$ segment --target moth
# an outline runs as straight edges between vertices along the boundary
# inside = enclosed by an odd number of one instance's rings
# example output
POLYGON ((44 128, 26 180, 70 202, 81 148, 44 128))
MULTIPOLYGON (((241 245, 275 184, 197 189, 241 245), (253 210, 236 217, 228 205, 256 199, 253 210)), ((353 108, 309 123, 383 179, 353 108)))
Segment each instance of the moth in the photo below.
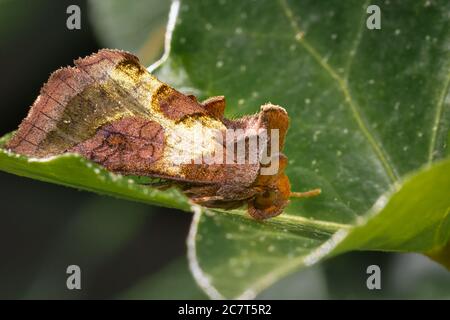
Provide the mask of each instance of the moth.
POLYGON ((200 102, 193 96, 184 95, 156 78, 143 67, 136 56, 124 51, 104 49, 94 54, 74 61, 75 66, 62 68, 54 72, 43 87, 28 114, 6 146, 12 152, 32 157, 44 158, 66 153, 76 153, 103 166, 109 171, 122 174, 161 178, 165 186, 177 186, 194 202, 207 207, 231 209, 246 205, 250 216, 259 220, 280 215, 291 197, 309 197, 319 194, 318 189, 300 193, 291 192, 289 180, 284 171, 287 165, 287 158, 281 153, 289 123, 287 112, 281 107, 269 103, 261 106, 259 113, 233 120, 224 117, 225 99, 222 95, 200 102), (257 141, 257 161, 249 161, 252 155, 248 149, 255 136, 257 141), (235 157, 239 144, 244 147, 240 162, 235 157), (206 161, 205 155, 231 161, 206 161), (267 174, 262 173, 274 164, 276 170, 267 174), (278 151, 268 155, 276 145, 278 151), (227 136, 229 131, 236 133, 231 137, 227 136), (276 131, 278 135, 269 135, 270 131, 276 131), (263 163, 262 154, 267 161, 263 163))

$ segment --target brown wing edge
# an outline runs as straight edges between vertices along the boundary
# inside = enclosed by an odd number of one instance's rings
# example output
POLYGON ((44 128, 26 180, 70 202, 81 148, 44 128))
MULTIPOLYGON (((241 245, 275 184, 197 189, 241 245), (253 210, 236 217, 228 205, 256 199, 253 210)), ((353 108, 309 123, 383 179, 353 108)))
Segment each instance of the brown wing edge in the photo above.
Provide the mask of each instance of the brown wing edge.
MULTIPOLYGON (((75 67, 67 67, 61 68, 52 73, 47 81, 42 87, 38 96, 31 107, 26 118, 22 121, 17 131, 10 140, 6 143, 5 148, 15 153, 37 157, 46 157, 66 151, 55 148, 51 150, 43 150, 40 145, 51 131, 55 130, 57 125, 65 119, 61 119, 67 105, 71 99, 81 92, 88 86, 97 81, 102 81, 107 75, 106 71, 125 60, 131 60, 132 62, 139 63, 138 58, 130 53, 121 50, 103 49, 95 53, 83 58, 79 58, 74 61, 75 67)), ((71 137, 65 136, 60 139, 71 139, 71 137)))

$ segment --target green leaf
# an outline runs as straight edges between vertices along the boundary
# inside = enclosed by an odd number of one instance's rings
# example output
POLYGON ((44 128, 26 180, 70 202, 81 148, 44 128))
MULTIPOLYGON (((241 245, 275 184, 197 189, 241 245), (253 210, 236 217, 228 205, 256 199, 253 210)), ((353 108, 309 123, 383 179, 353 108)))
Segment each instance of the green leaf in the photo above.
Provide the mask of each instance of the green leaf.
POLYGON ((281 217, 260 224, 246 218, 245 211, 223 212, 198 208, 189 240, 189 252, 191 268, 198 282, 211 297, 252 297, 266 287, 299 267, 312 264, 329 255, 359 249, 428 252, 443 247, 449 236, 448 220, 450 171, 448 161, 431 166, 431 162, 446 155, 450 119, 449 96, 449 3, 445 1, 424 4, 411 1, 388 3, 375 1, 382 11, 382 30, 366 29, 367 5, 357 1, 333 1, 319 4, 315 1, 268 0, 264 1, 182 1, 169 57, 158 73, 168 82, 188 89, 203 97, 224 94, 227 98, 227 112, 230 117, 256 112, 261 104, 270 101, 286 108, 291 118, 285 151, 290 160, 287 171, 294 190, 302 191, 321 186, 323 192, 320 197, 301 201, 294 200, 281 217))
MULTIPOLYGON (((444 0, 422 3, 412 1, 392 2, 370 1, 381 8, 381 30, 367 30, 366 23, 368 2, 336 0, 318 3, 312 0, 206 1, 186 0, 172 4, 172 16, 178 15, 167 60, 155 71, 159 77, 179 89, 203 97, 224 94, 227 98, 227 115, 233 117, 258 111, 260 105, 268 101, 286 107, 291 119, 285 150, 289 159, 288 174, 295 192, 322 187, 322 195, 313 199, 292 201, 281 216, 264 222, 250 220, 244 210, 224 211, 193 207, 195 214, 188 242, 188 255, 190 267, 196 280, 209 296, 215 298, 253 297, 262 290, 299 268, 313 264, 324 258, 351 250, 381 250, 425 252, 444 263, 448 260, 450 189, 450 160, 436 161, 448 154, 450 116, 449 81, 450 53, 449 2, 444 0)), ((13 173, 140 201, 190 210, 189 202, 176 191, 163 192, 136 185, 126 178, 111 174, 73 154, 42 161, 22 158, 2 151, 0 155, 0 169, 13 173)))
POLYGON ((373 250, 408 251, 425 252, 430 250, 444 247, 450 241, 450 201, 449 197, 450 187, 450 158, 432 166, 426 167, 417 174, 404 180, 401 187, 398 191, 382 195, 368 212, 363 223, 359 223, 337 247, 336 252, 358 249, 373 250))
POLYGON ((125 199, 142 202, 150 204, 176 208, 187 211, 191 209, 186 197, 181 194, 178 190, 170 189, 163 192, 159 190, 150 188, 147 186, 136 183, 134 179, 109 172, 100 166, 86 160, 80 156, 75 154, 66 154, 46 159, 34 159, 11 153, 1 147, 11 136, 9 133, 0 140, 0 170, 22 176, 39 180, 99 193, 125 199))
POLYGON ((324 258, 352 250, 372 250, 414 252, 426 252, 433 248, 443 247, 450 239, 449 217, 450 201, 448 196, 450 188, 450 159, 425 168, 418 173, 405 179, 396 191, 389 192, 381 196, 367 213, 355 222, 354 226, 340 226, 327 222, 304 218, 288 213, 265 222, 256 223, 243 214, 233 214, 198 208, 188 241, 188 246, 191 268, 199 284, 212 298, 253 298, 262 290, 299 268, 309 266, 324 258), (332 229, 340 231, 333 233, 332 229))

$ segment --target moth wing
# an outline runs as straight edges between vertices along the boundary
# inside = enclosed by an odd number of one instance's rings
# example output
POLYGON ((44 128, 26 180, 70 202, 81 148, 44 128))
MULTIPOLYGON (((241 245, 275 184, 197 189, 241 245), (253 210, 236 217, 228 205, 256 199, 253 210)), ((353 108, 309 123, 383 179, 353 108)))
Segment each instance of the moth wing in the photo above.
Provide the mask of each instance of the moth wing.
MULTIPOLYGON (((16 133, 5 147, 16 153, 37 157, 47 157, 67 152, 76 152, 105 166, 111 170, 128 174, 152 175, 181 180, 193 180, 198 177, 190 168, 182 167, 174 159, 175 155, 181 153, 186 146, 178 143, 178 138, 206 130, 223 130, 224 126, 219 120, 213 119, 206 109, 194 99, 180 93, 152 76, 139 62, 136 56, 123 51, 105 49, 85 58, 76 60, 75 67, 62 68, 53 73, 41 91, 16 133)), ((203 150, 199 148, 193 148, 192 159, 201 157, 203 150)), ((213 175, 204 172, 203 181, 211 181, 213 175)))
POLYGON ((205 112, 203 108, 152 76, 139 62, 138 58, 131 54, 123 51, 104 49, 95 54, 75 61, 75 67, 66 67, 58 70, 52 74, 32 106, 27 117, 23 121, 16 133, 6 146, 14 152, 37 157, 47 157, 65 152, 77 144, 94 136, 97 129, 106 124, 122 118, 136 116, 156 120, 161 118, 168 117, 175 121, 181 119, 185 116, 205 112), (179 107, 184 104, 184 108, 179 107))
POLYGON ((93 136, 98 128, 104 124, 126 116, 138 116, 147 117, 150 111, 146 108, 147 100, 151 98, 152 88, 159 86, 160 82, 146 72, 139 63, 136 57, 126 52, 115 50, 102 50, 95 54, 75 61, 75 67, 66 67, 58 70, 51 75, 48 81, 42 88, 39 95, 32 106, 27 117, 23 120, 17 132, 6 146, 14 152, 37 157, 47 157, 65 152, 75 145, 93 136), (144 87, 151 90, 147 92, 139 89, 144 87))

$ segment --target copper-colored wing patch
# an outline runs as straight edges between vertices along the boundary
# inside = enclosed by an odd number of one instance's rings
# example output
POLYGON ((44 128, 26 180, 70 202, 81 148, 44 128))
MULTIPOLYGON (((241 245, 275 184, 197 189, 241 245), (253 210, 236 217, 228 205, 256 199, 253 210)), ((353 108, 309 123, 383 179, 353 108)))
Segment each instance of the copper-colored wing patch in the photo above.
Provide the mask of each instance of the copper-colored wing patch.
POLYGON ((89 159, 102 165, 111 171, 132 174, 144 173, 152 171, 152 164, 162 157, 164 149, 164 129, 157 122, 137 117, 130 117, 115 121, 110 124, 102 126, 93 137, 73 147, 68 151, 78 153, 89 159))
POLYGON ((168 118, 172 120, 179 121, 188 116, 197 115, 207 115, 207 113, 203 107, 196 101, 185 95, 184 95, 177 91, 166 85, 164 85, 159 88, 157 93, 155 96, 160 109, 164 115, 168 118))
POLYGON ((223 119, 226 105, 225 98, 224 96, 216 96, 209 98, 201 103, 201 104, 209 114, 217 119, 223 119))

